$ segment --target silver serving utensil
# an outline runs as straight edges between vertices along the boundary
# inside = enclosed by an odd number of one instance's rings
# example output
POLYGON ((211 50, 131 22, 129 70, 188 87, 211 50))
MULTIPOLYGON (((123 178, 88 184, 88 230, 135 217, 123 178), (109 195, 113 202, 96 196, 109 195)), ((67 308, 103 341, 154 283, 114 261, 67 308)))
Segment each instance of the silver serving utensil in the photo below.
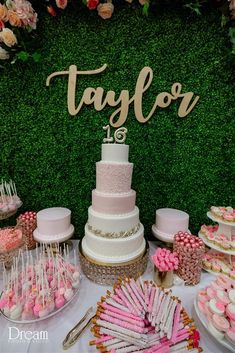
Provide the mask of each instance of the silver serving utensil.
POLYGON ((93 317, 94 317, 96 312, 93 308, 94 307, 90 307, 85 314, 81 319, 68 333, 65 338, 63 342, 63 347, 65 350, 69 348, 76 343, 78 339, 83 332, 87 327, 91 321, 93 317))

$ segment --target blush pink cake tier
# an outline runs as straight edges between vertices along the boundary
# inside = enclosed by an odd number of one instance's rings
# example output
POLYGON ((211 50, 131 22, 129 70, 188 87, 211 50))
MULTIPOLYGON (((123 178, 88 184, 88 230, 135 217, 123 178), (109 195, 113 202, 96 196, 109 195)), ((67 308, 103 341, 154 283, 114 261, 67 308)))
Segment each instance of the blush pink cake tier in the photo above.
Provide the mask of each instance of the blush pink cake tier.
POLYGON ((161 208, 163 209, 158 209, 156 212, 156 216, 155 223, 152 227, 152 231, 154 236, 163 241, 169 242, 173 242, 174 239, 174 235, 178 233, 179 231, 191 233, 190 232, 188 228, 189 226, 189 215, 185 212, 180 210, 169 208, 161 208))
POLYGON ((139 219, 139 209, 135 206, 136 196, 136 192, 131 189, 133 164, 129 162, 129 146, 125 144, 102 144, 102 152, 101 161, 96 163, 96 188, 92 192, 92 204, 88 210, 88 220, 85 229, 85 236, 82 241, 82 251, 84 256, 93 261, 103 264, 110 264, 115 265, 127 263, 138 258, 145 252, 146 244, 144 237, 144 228, 139 219))

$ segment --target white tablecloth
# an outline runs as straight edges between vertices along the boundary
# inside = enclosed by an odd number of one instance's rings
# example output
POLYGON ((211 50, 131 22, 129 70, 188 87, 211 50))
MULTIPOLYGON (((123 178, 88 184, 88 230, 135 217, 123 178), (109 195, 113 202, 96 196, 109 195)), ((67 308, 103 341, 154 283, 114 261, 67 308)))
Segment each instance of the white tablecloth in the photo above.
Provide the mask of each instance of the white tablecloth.
MULTIPOLYGON (((59 353, 63 352, 62 342, 68 332, 81 318, 90 306, 95 306, 100 297, 106 293, 106 290, 112 288, 106 286, 98 285, 92 282, 83 276, 81 288, 80 292, 70 305, 59 313, 52 317, 34 324, 15 324, 6 320, 1 314, 0 319, 0 353, 50 353, 54 352, 59 353), (29 341, 24 339, 22 334, 22 339, 9 340, 9 333, 11 329, 12 338, 15 338, 19 331, 48 331, 48 340, 39 339, 38 341, 33 340, 29 341), (15 327, 12 329, 9 327, 15 327)), ((187 311, 195 320, 198 328, 201 334, 201 345, 205 353, 228 353, 229 351, 213 339, 209 333, 207 333, 196 317, 193 306, 193 302, 197 292, 211 282, 214 276, 203 272, 200 284, 194 287, 176 286, 172 288, 174 294, 180 297, 183 305, 187 311)), ((95 346, 89 346, 89 341, 94 338, 88 328, 82 335, 78 342, 67 351, 71 353, 97 353, 95 346)), ((148 267, 143 277, 145 279, 153 279, 153 265, 149 262, 148 267)), ((156 243, 150 243, 150 254, 156 249, 156 243)), ((27 337, 31 336, 30 332, 27 337)), ((74 243, 77 245, 77 241, 74 243)))

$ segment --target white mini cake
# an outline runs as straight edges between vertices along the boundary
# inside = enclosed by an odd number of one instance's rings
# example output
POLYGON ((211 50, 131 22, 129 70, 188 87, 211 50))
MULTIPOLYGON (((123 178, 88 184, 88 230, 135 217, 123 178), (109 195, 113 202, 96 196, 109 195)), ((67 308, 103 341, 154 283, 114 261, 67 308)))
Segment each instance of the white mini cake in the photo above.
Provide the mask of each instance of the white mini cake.
POLYGON ((180 210, 168 208, 161 208, 163 209, 158 209, 156 212, 156 216, 155 223, 152 228, 153 234, 158 238, 164 241, 174 242, 173 241, 174 235, 178 233, 180 231, 185 232, 189 232, 188 228, 189 226, 189 215, 185 212, 180 210))
POLYGON ((34 237, 37 241, 47 243, 57 242, 64 241, 70 238, 74 232, 74 228, 71 224, 71 212, 69 209, 60 207, 54 207, 52 208, 48 208, 42 210, 37 213, 37 227, 34 232, 34 237))
POLYGON ((101 263, 117 265, 131 261, 137 258, 143 254, 146 248, 146 243, 144 237, 144 228, 139 219, 139 209, 135 206, 136 194, 131 188, 133 164, 128 161, 129 146, 124 144, 102 144, 102 152, 101 161, 96 163, 96 188, 92 192, 92 204, 88 210, 88 220, 85 229, 85 236, 82 241, 82 250, 84 255, 91 260, 101 263))

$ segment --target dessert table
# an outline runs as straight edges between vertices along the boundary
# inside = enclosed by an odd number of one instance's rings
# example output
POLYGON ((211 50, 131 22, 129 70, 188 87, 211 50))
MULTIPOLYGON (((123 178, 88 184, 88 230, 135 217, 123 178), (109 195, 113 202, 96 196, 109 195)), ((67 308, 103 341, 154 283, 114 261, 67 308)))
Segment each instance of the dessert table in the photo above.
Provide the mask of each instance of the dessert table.
MULTIPOLYGON (((99 285, 92 282, 83 275, 80 292, 66 308, 51 318, 32 324, 16 324, 8 321, 0 314, 0 353, 50 353, 55 352, 57 353, 64 352, 62 343, 68 332, 81 318, 90 306, 95 307, 101 296, 105 294, 107 289, 111 289, 111 287, 99 285)), ((182 285, 176 285, 172 288, 173 294, 180 297, 182 303, 189 315, 194 318, 201 335, 201 340, 200 345, 204 350, 205 353, 228 353, 229 351, 214 340, 210 334, 206 332, 196 315, 193 305, 195 297, 198 291, 206 286, 213 279, 214 275, 203 271, 200 283, 196 286, 191 287, 182 285)), ((93 337, 88 327, 80 338, 78 342, 67 351, 71 353, 93 353, 98 352, 94 346, 89 346, 89 342, 93 337)), ((153 266, 149 260, 147 269, 142 279, 153 279, 153 266)), ((155 242, 150 242, 150 255, 153 253, 157 246, 155 242)), ((78 241, 73 241, 75 247, 78 245, 78 241)))

